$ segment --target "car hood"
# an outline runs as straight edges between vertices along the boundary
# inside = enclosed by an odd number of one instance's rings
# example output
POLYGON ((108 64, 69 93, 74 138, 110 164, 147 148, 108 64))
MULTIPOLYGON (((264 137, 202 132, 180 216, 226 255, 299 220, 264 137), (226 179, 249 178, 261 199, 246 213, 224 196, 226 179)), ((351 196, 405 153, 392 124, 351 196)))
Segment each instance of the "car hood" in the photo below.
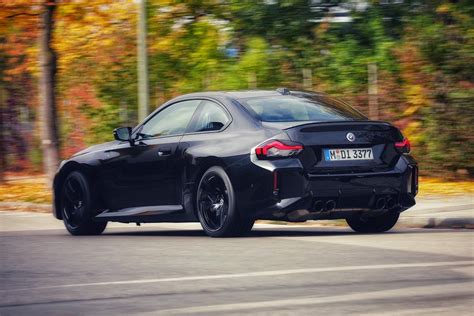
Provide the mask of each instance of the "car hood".
POLYGON ((116 143, 116 141, 112 141, 108 142, 91 146, 80 151, 74 154, 72 157, 76 157, 79 156, 93 152, 105 150, 112 146, 112 145, 116 143))

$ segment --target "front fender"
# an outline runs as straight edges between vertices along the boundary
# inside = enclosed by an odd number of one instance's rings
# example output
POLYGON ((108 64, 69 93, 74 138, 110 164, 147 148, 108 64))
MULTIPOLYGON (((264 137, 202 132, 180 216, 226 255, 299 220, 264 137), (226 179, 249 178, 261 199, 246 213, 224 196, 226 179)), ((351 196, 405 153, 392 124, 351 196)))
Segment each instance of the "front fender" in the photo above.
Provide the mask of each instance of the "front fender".
POLYGON ((57 171, 53 181, 53 195, 52 212, 54 217, 58 219, 62 219, 62 213, 60 210, 60 199, 62 187, 64 181, 69 174, 74 171, 79 171, 83 173, 90 181, 95 181, 98 179, 94 176, 95 174, 95 167, 87 163, 77 161, 77 159, 71 159, 62 161, 57 171))

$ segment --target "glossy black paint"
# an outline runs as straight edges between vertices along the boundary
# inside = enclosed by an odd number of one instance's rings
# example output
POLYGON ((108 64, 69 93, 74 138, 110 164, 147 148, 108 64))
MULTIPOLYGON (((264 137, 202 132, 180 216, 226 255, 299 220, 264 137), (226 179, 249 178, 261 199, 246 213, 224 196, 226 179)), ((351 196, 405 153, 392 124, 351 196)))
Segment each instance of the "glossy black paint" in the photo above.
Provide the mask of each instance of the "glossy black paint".
MULTIPOLYGON (((203 173, 212 166, 222 166, 227 173, 234 187, 239 210, 243 216, 258 218, 299 221, 314 218, 344 218, 355 212, 373 210, 376 197, 396 198, 396 211, 403 211, 414 205, 417 186, 416 162, 411 156, 398 153, 394 147, 394 142, 400 141, 402 136, 396 128, 385 122, 360 121, 328 122, 261 122, 241 104, 247 98, 255 96, 277 96, 282 94, 276 91, 252 91, 248 92, 213 92, 188 94, 169 101, 149 116, 144 122, 163 109, 183 100, 209 100, 224 108, 231 120, 222 130, 202 132, 134 140, 141 125, 134 128, 132 132, 133 141, 117 140, 87 148, 62 163, 54 180, 55 206, 54 216, 61 219, 59 196, 64 179, 70 172, 77 170, 85 174, 98 198, 97 220, 107 220, 127 222, 196 221, 195 204, 197 185, 203 173), (273 160, 258 160, 252 148, 271 138, 298 142, 304 145, 304 150, 297 157, 273 160), (322 157, 322 148, 354 148, 372 146, 374 153, 375 162, 326 162, 322 157), (315 201, 335 200, 337 212, 314 212, 313 208, 315 201), (354 132, 357 141, 351 142, 346 139, 347 132, 354 132), (292 214, 297 209, 309 210, 302 213, 292 214), (278 189, 274 188, 276 178, 278 189)), ((308 93, 290 92, 296 96, 308 93)))

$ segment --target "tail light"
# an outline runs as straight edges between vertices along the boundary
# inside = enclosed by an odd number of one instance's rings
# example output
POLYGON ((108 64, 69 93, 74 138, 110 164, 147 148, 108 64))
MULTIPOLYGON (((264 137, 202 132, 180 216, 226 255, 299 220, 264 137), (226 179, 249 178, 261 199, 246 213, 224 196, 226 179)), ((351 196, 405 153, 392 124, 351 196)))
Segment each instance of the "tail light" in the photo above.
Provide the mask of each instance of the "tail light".
POLYGON ((292 157, 297 155, 303 150, 303 146, 301 144, 285 142, 280 141, 276 140, 271 140, 267 142, 262 144, 255 148, 255 153, 259 159, 274 159, 292 157))
POLYGON ((395 147, 399 152, 404 153, 409 153, 411 149, 411 145, 409 140, 406 138, 404 138, 403 141, 395 143, 395 147))

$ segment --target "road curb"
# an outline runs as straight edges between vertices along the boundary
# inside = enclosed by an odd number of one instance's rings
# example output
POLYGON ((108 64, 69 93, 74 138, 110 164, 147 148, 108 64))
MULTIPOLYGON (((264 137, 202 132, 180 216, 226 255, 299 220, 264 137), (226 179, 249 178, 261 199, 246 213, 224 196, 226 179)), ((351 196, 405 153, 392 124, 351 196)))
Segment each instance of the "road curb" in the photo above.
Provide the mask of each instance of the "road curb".
POLYGON ((398 222, 397 226, 411 227, 424 228, 467 228, 474 229, 474 217, 401 217, 398 222))

